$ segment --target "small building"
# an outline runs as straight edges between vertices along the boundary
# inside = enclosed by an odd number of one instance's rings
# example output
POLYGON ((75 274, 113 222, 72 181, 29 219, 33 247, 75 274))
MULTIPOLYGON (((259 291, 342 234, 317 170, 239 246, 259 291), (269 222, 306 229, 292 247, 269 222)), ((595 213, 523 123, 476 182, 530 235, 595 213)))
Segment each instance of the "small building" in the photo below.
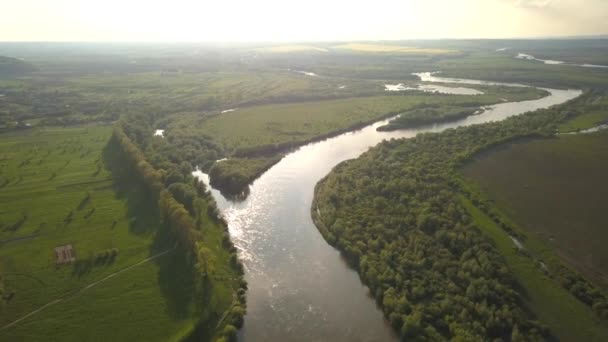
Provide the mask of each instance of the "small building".
POLYGON ((59 246, 54 249, 55 253, 56 260, 56 264, 63 264, 72 262, 76 260, 76 258, 71 244, 67 244, 69 245, 59 246))

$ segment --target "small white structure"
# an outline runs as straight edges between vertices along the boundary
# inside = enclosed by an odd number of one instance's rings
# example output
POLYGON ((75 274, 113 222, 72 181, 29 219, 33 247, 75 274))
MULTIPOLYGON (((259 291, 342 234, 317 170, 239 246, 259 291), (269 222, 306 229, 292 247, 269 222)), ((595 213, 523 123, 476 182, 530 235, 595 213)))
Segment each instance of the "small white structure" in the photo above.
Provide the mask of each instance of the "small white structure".
POLYGON ((76 259, 71 243, 67 245, 61 246, 56 247, 54 250, 55 251, 56 263, 59 264, 69 263, 75 261, 76 259))

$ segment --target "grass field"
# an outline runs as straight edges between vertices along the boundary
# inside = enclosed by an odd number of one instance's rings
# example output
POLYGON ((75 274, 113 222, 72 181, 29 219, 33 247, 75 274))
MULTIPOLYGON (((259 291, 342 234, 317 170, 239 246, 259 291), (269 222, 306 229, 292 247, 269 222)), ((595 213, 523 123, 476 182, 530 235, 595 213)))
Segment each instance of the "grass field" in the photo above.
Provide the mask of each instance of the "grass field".
POLYGON ((108 163, 114 163, 106 145, 111 133, 109 125, 71 128, 50 128, 9 133, 0 136, 0 223, 0 274, 4 297, 0 306, 0 340, 47 339, 75 340, 167 340, 187 335, 201 319, 211 328, 205 334, 212 336, 218 318, 232 303, 232 279, 234 275, 228 266, 229 253, 221 247, 222 229, 204 218, 206 244, 218 262, 206 301, 199 303, 194 299, 192 274, 161 225, 153 198, 136 181, 108 171, 108 163), (53 248, 67 243, 73 246, 77 261, 70 264, 56 265, 53 248), (166 254, 118 274, 86 290, 89 285, 168 249, 166 254), (5 330, 4 326, 57 299, 64 299, 5 330), (117 249, 116 258, 102 258, 104 252, 117 249))
POLYGON ((541 270, 530 258, 523 255, 517 249, 508 234, 493 221, 465 198, 461 197, 463 204, 473 218, 473 222, 481 229, 483 233, 491 239, 498 250, 504 258, 510 270, 514 275, 522 289, 524 294, 524 301, 540 321, 548 325, 552 332, 561 341, 605 341, 608 337, 608 326, 593 315, 590 309, 545 275, 541 270))
POLYGON ((484 105, 499 103, 505 98, 518 101, 540 97, 544 93, 533 88, 523 88, 519 91, 501 87, 481 87, 486 93, 482 95, 464 96, 466 95, 417 94, 413 93, 384 96, 363 97, 322 101, 256 106, 248 107, 215 116, 209 119, 198 113, 185 113, 176 119, 168 128, 169 134, 174 130, 184 132, 188 135, 197 134, 209 136, 227 151, 250 147, 304 142, 314 138, 380 119, 388 115, 404 112, 421 103, 448 104, 474 103, 484 105))
POLYGON ((173 113, 187 111, 219 111, 231 108, 255 104, 355 96, 362 94, 381 93, 384 88, 378 83, 319 77, 312 77, 285 70, 279 71, 229 71, 188 73, 175 68, 170 72, 160 70, 153 72, 70 75, 59 78, 41 73, 30 79, 18 80, 0 80, 0 101, 0 129, 8 122, 23 121, 36 124, 43 123, 57 125, 116 120, 121 116, 144 112, 162 113, 165 118, 173 113))
POLYGON ((497 207, 522 228, 535 233, 569 263, 599 285, 608 288, 608 254, 605 246, 608 236, 605 217, 608 187, 604 177, 608 172, 608 134, 604 132, 593 134, 559 136, 556 138, 516 143, 504 146, 483 154, 463 168, 464 174, 478 184, 491 200, 495 201, 497 207))
POLYGON ((487 52, 475 52, 464 58, 458 58, 444 59, 437 63, 437 67, 444 72, 446 77, 492 80, 508 82, 515 82, 548 87, 570 87, 574 88, 589 87, 604 87, 606 78, 608 74, 608 70, 559 65, 548 65, 514 58, 514 56, 487 52))
POLYGON ((279 45, 270 47, 260 48, 254 50, 258 52, 273 53, 288 53, 311 52, 329 52, 326 48, 310 45, 296 44, 290 44, 286 45, 279 45))
POLYGON ((608 122, 608 95, 602 95, 604 96, 599 96, 592 101, 593 109, 579 115, 575 117, 571 120, 562 124, 557 128, 561 132, 573 132, 591 128, 608 122))
POLYGON ((562 133, 570 132, 574 132, 594 127, 601 124, 608 122, 608 111, 604 110, 599 110, 595 111, 592 111, 576 117, 576 118, 559 126, 558 130, 562 133))

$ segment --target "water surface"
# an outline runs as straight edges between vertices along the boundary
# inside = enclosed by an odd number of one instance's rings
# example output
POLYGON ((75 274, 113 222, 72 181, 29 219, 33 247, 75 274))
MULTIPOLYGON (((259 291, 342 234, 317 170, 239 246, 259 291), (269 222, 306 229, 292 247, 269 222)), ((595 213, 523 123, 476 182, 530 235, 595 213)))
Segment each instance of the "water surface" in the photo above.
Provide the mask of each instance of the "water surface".
POLYGON ((471 88, 459 87, 452 87, 433 84, 421 84, 413 86, 406 86, 402 83, 397 84, 385 84, 385 91, 393 92, 398 91, 409 91, 413 90, 434 93, 448 94, 463 95, 480 95, 485 93, 476 89, 471 88))
POLYGON ((583 67, 592 68, 608 68, 608 65, 586 64, 580 64, 569 62, 560 61, 554 60, 548 60, 540 59, 528 54, 523 53, 519 53, 515 58, 542 62, 545 64, 554 65, 566 65, 583 67))
MULTIPOLYGON (((246 268, 246 278, 249 284, 247 313, 240 337, 241 341, 397 341, 397 338, 354 271, 344 262, 337 250, 327 244, 312 222, 310 213, 314 187, 337 163, 354 158, 386 138, 410 138, 422 132, 437 132, 456 127, 501 120, 511 116, 565 102, 581 94, 579 90, 566 90, 546 89, 550 95, 538 100, 501 103, 488 108, 485 112, 455 122, 439 124, 420 128, 389 132, 377 132, 376 128, 385 124, 390 120, 383 120, 361 129, 319 142, 306 145, 289 154, 252 184, 249 195, 243 202, 232 202, 226 199, 216 190, 211 190, 229 225, 229 230, 246 268)), ((499 84, 495 82, 450 79, 448 83, 475 84, 499 84)), ((436 80, 445 84, 445 79, 424 72, 422 81, 436 80)), ((200 172, 194 173, 208 184, 208 177, 200 172)))

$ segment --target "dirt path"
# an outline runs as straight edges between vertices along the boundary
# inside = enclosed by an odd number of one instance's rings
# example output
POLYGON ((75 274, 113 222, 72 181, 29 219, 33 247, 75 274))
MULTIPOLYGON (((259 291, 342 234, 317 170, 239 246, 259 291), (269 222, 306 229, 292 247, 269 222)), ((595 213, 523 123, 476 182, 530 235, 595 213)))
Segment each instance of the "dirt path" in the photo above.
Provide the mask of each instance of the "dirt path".
POLYGON ((155 259, 164 255, 175 249, 175 246, 171 248, 159 253, 149 257, 137 263, 122 269, 111 274, 103 278, 77 290, 61 298, 56 299, 31 312, 16 320, 0 328, 2 330, 9 328, 22 321, 51 306, 56 304, 74 295, 82 293, 91 288, 104 281, 129 270, 140 265, 155 259))

